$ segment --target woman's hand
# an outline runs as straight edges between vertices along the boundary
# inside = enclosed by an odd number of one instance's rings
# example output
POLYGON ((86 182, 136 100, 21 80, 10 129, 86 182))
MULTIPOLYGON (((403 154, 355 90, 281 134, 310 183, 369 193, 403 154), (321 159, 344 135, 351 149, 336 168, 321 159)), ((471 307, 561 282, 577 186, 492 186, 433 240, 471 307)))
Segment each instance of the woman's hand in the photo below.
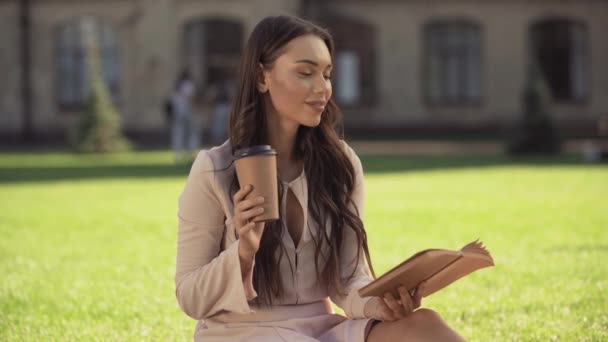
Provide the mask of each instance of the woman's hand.
POLYGON ((408 315, 420 306, 421 304, 422 295, 426 282, 422 282, 416 289, 413 296, 410 295, 405 287, 399 287, 398 290, 400 298, 396 298, 389 292, 385 293, 384 297, 374 297, 366 303, 364 310, 365 316, 383 321, 393 321, 401 319, 408 315))
POLYGON ((256 198, 244 199, 253 189, 253 185, 247 185, 236 192, 233 198, 234 202, 234 217, 233 219, 239 239, 239 255, 242 261, 253 260, 259 248, 260 242, 265 226, 264 222, 255 223, 251 220, 264 212, 263 204, 265 199, 261 196, 256 198))

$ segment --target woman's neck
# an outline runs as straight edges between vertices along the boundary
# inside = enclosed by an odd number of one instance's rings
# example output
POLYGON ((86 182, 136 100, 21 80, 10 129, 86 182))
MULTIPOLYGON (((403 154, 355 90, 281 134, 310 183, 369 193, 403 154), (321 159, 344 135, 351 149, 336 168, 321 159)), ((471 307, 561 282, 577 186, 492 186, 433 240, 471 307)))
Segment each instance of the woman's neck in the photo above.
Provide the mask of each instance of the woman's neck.
POLYGON ((268 143, 277 151, 277 165, 280 177, 282 179, 287 181, 297 177, 301 169, 301 166, 299 161, 295 159, 294 150, 299 124, 289 120, 282 120, 274 114, 267 122, 268 143))

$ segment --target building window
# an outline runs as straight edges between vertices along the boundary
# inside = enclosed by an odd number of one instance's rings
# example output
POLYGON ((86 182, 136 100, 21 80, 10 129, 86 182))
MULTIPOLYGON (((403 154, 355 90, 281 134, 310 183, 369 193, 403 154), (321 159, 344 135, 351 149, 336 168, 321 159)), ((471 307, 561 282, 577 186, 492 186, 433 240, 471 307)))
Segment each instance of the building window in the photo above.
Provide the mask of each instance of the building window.
POLYGON ((334 69, 332 73, 332 85, 335 98, 338 104, 345 107, 368 106, 375 104, 377 96, 376 91, 376 29, 370 24, 362 20, 329 13, 319 19, 320 23, 330 31, 335 41, 334 64, 334 69))
POLYGON ((341 51, 336 54, 335 60, 336 68, 335 74, 338 76, 334 79, 337 85, 336 90, 336 97, 338 102, 345 105, 355 105, 361 100, 361 84, 360 59, 357 53, 353 51, 341 51))
POLYGON ((426 25, 424 31, 424 66, 425 96, 429 104, 445 104, 449 105, 470 104, 477 104, 481 101, 482 77, 481 42, 481 30, 479 25, 466 21, 435 22, 426 25))
POLYGON ((103 78, 114 101, 118 100, 119 92, 119 54, 118 37, 112 25, 99 19, 86 17, 72 20, 59 25, 56 35, 56 84, 57 102, 60 107, 67 108, 78 108, 86 104, 90 87, 86 55, 88 44, 84 30, 90 28, 96 37, 100 54, 100 60, 103 78))
POLYGON ((555 101, 570 102, 584 101, 588 95, 589 69, 589 53, 587 29, 584 24, 564 19, 545 19, 532 25, 530 33, 531 50, 533 61, 537 62, 555 101))
POLYGON ((188 69, 197 83, 207 86, 217 84, 234 75, 240 61, 243 43, 243 25, 237 21, 219 18, 207 18, 203 19, 196 19, 187 23, 184 27, 182 48, 183 66, 188 69))

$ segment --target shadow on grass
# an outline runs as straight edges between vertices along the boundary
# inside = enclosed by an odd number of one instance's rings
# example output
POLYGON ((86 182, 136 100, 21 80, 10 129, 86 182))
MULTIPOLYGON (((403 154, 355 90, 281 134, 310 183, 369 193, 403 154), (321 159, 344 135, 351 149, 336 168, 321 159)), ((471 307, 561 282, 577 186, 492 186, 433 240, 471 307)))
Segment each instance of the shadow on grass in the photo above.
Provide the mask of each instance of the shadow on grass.
POLYGON ((133 165, 115 165, 67 167, 6 167, 0 168, 0 183, 40 182, 69 180, 71 181, 99 179, 126 179, 130 178, 134 179, 153 178, 187 177, 191 166, 186 164, 181 165, 159 164, 135 164, 133 165))
POLYGON ((511 166, 545 167, 564 166, 577 166, 584 165, 578 156, 574 155, 562 155, 553 157, 549 156, 533 156, 511 157, 504 155, 445 155, 441 156, 435 155, 411 155, 397 156, 375 155, 373 156, 366 156, 361 158, 366 173, 404 172, 411 171, 427 171, 451 169, 477 168, 511 166))
MULTIPOLYGON (((540 157, 530 157, 512 158, 501 155, 474 155, 470 156, 456 155, 445 156, 429 155, 408 155, 394 156, 375 155, 361 157, 366 174, 373 174, 393 172, 431 171, 435 170, 513 166, 527 166, 542 167, 583 165, 578 156, 540 157)), ((61 166, 46 167, 43 165, 39 167, 29 167, 10 166, 0 167, 0 183, 38 182, 72 180, 111 179, 133 179, 173 177, 187 177, 191 164, 187 163, 176 165, 165 163, 137 164, 135 160, 133 164, 121 165, 112 164, 96 165, 61 166)))

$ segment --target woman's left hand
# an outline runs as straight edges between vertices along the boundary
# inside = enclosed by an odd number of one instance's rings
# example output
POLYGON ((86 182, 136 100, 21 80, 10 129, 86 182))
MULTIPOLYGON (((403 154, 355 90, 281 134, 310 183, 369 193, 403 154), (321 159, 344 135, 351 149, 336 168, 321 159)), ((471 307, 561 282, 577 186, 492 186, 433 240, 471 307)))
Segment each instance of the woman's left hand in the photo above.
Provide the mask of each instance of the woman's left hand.
POLYGON ((423 282, 417 287, 413 296, 410 295, 405 287, 399 287, 398 290, 400 298, 395 298, 390 292, 386 292, 384 297, 374 297, 366 303, 364 310, 364 316, 384 321, 393 321, 401 319, 413 312, 416 309, 420 307, 424 287, 427 283, 423 282))

